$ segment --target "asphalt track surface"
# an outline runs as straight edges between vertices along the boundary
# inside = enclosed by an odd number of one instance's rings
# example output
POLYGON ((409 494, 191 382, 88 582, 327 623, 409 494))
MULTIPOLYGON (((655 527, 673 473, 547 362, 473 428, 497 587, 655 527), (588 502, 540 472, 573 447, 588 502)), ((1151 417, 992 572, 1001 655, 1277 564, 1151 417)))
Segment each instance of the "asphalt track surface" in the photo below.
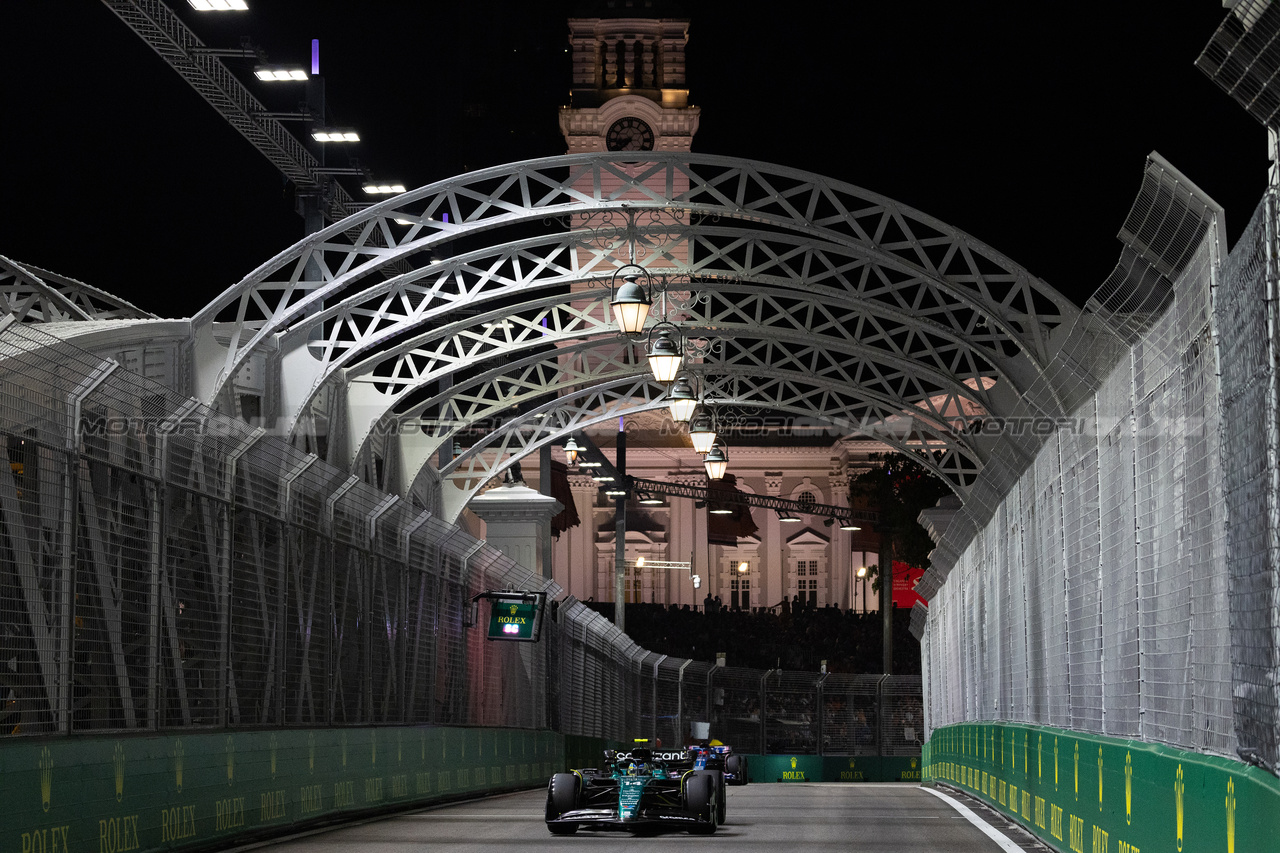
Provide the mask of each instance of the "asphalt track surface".
MULTIPOLYGON (((882 853, 999 853, 1047 850, 988 810, 979 809, 1012 844, 994 841, 947 801, 914 784, 787 784, 757 784, 728 790, 728 821, 712 836, 693 836, 682 832, 645 837, 615 832, 579 832, 572 836, 551 836, 543 820, 546 790, 527 791, 410 812, 259 845, 272 851, 340 853, 405 853, 421 850, 475 853, 501 851, 581 851, 622 849, 635 853, 651 851, 757 851, 761 853, 809 853, 867 851, 882 853)), ((976 802, 957 796, 963 804, 975 809, 976 802)))

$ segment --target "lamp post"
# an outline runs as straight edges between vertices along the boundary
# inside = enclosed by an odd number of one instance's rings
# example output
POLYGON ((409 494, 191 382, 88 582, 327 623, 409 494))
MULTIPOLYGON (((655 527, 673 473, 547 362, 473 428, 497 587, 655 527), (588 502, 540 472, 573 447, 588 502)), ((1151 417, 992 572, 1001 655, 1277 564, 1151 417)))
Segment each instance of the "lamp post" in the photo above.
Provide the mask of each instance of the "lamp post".
POLYGON ((664 321, 654 327, 650 332, 647 359, 656 380, 665 384, 672 382, 679 371, 684 358, 683 345, 678 328, 672 323, 664 321))
POLYGON ((704 458, 704 464, 708 477, 712 480, 721 480, 726 472, 728 460, 727 452, 720 443, 713 445, 704 458))
POLYGON ((652 282, 648 272, 632 262, 615 271, 611 279, 611 295, 610 304, 616 321, 620 329, 627 335, 638 335, 643 328, 652 304, 652 282), (618 284, 618 278, 621 273, 622 283, 618 284), (645 283, 641 285, 641 276, 645 283))
POLYGON ((574 437, 570 436, 565 443, 563 448, 568 461, 569 466, 572 467, 576 465, 581 450, 574 437))
MULTIPOLYGON (((626 509, 627 499, 625 489, 622 495, 615 497, 616 516, 615 521, 615 575, 614 579, 615 625, 625 634, 625 615, 626 597, 625 593, 626 567, 625 555, 626 523, 626 509)), ((626 434, 620 417, 616 448, 616 468, 622 481, 626 483, 626 434)))
POLYGON ((882 611, 883 653, 882 669, 884 674, 893 675, 893 603, 892 599, 893 571, 892 567, 893 551, 892 532, 887 521, 887 509, 890 505, 891 493, 891 483, 886 473, 881 485, 879 522, 875 525, 879 535, 880 606, 882 611))
POLYGON ((669 398, 669 407, 673 420, 677 423, 689 423, 698 404, 698 396, 690 378, 685 372, 676 377, 671 387, 669 398))
POLYGON ((689 425, 689 435, 695 452, 705 455, 710 451, 715 443, 717 435, 712 417, 705 408, 697 411, 693 416, 689 425))

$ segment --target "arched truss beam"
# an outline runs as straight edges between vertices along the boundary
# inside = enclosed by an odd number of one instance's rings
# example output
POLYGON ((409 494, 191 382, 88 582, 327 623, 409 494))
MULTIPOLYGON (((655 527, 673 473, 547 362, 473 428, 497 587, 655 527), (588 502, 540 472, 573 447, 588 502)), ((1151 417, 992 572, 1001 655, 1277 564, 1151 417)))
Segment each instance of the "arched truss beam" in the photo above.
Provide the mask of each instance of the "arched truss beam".
MULTIPOLYGON (((883 433, 885 424, 906 417, 926 424, 958 454, 978 464, 986 455, 961 433, 971 420, 985 414, 984 395, 946 375, 922 377, 905 358, 889 369, 883 354, 852 344, 816 342, 801 330, 760 338, 757 327, 719 328, 731 336, 722 351, 690 368, 701 377, 707 401, 759 399, 753 405, 802 413, 843 428, 848 433, 883 433), (849 413, 866 408, 854 421, 849 413)), ((416 467, 459 432, 498 422, 503 414, 587 388, 614 383, 621 378, 647 375, 648 368, 636 343, 615 336, 605 341, 586 340, 548 350, 541 346, 526 346, 524 358, 490 366, 400 411, 386 409, 352 454, 356 460, 379 450, 406 462, 406 482, 416 477, 416 467), (413 437, 393 455, 370 444, 400 440, 406 433, 413 437)), ((348 391, 348 405, 360 412, 376 409, 376 391, 368 392, 369 382, 348 391)), ((428 388, 453 371, 447 369, 418 378, 428 388)))
MULTIPOLYGON (((862 383, 901 384, 896 392, 907 406, 926 405, 935 395, 956 393, 988 411, 1002 409, 1000 397, 994 403, 985 389, 992 381, 1005 401, 1024 398, 1032 377, 1026 376, 1026 360, 1001 353, 998 338, 975 333, 975 344, 917 303, 903 307, 892 300, 867 297, 867 264, 852 258, 831 282, 815 283, 815 275, 782 278, 762 272, 779 270, 773 261, 727 267, 703 266, 699 271, 717 277, 697 284, 707 298, 680 317, 690 332, 724 335, 739 349, 770 350, 775 358, 845 362, 851 353, 860 355, 865 365, 856 372, 862 383), (850 266, 860 286, 847 287, 850 266), (801 348, 798 356, 789 353, 783 343, 801 348)), ((330 308, 320 327, 328 327, 321 339, 299 330, 289 332, 282 347, 289 377, 299 372, 293 365, 312 371, 302 383, 290 378, 284 385, 305 385, 306 396, 290 401, 289 411, 303 413, 324 377, 342 367, 344 381, 354 380, 349 401, 353 420, 349 431, 355 446, 385 412, 399 408, 402 396, 461 370, 473 370, 486 359, 509 359, 532 347, 563 346, 595 338, 612 339, 617 335, 601 304, 604 290, 567 292, 569 271, 546 264, 547 255, 574 251, 557 236, 554 251, 533 253, 530 246, 546 249, 538 240, 453 259, 432 269, 436 279, 481 278, 505 299, 452 302, 411 318, 426 333, 374 351, 361 360, 355 345, 341 344, 339 315, 354 315, 341 305, 330 308), (512 269, 528 252, 531 258, 512 269), (446 322, 463 312, 464 319, 446 322)), ((986 323, 971 307, 930 303, 952 321, 964 310, 969 327, 986 323)), ((764 257, 763 240, 733 236, 756 257, 764 257)), ((810 245, 796 249, 811 254, 832 248, 810 245)), ((829 252, 822 259, 830 267, 836 258, 829 252)), ((408 320, 395 326, 403 333, 408 320)), ((467 292, 484 289, 458 287, 467 292)))
POLYGON ((582 215, 640 206, 677 208, 692 217, 706 216, 748 221, 852 248, 918 272, 921 278, 968 292, 986 318, 1003 320, 1018 331, 1006 341, 1040 369, 1050 361, 1053 330, 1072 321, 1079 311, 1059 294, 998 253, 938 221, 884 197, 838 182, 793 170, 726 158, 656 153, 645 163, 616 163, 606 155, 576 155, 508 165, 455 178, 396 197, 321 232, 269 261, 194 317, 198 397, 220 403, 233 377, 252 354, 268 347, 281 331, 356 291, 373 286, 382 267, 484 232, 552 217, 582 215), (234 320, 227 345, 214 335, 214 322, 234 320), (320 281, 306 280, 308 267, 319 271, 320 281))
MULTIPOLYGON (((379 297, 376 304, 353 305, 354 298, 332 306, 283 336, 280 346, 286 366, 286 424, 293 424, 328 375, 343 367, 348 378, 374 373, 387 379, 392 392, 422 383, 427 367, 488 356, 523 341, 609 332, 601 290, 565 292, 579 270, 556 260, 578 256, 573 235, 559 235, 480 251, 432 267, 430 290, 453 292, 443 299, 406 298, 404 293, 379 297), (465 310, 471 320, 453 323, 454 340, 443 344, 439 324, 465 310), (437 327, 425 336, 404 339, 414 327, 437 327)), ((1007 352, 1011 332, 1004 318, 988 318, 973 305, 925 282, 916 283, 913 301, 904 301, 904 290, 883 280, 884 272, 842 247, 818 244, 796 236, 729 233, 724 229, 706 229, 717 233, 696 236, 692 242, 727 237, 744 260, 727 263, 724 255, 691 264, 704 300, 681 318, 718 326, 750 317, 782 329, 804 325, 806 333, 845 339, 853 335, 892 358, 910 358, 918 367, 978 383, 978 377, 999 377, 1010 394, 1021 398, 1034 385, 1027 358, 1007 352)))
MULTIPOLYGON (((650 242, 650 251, 665 254, 686 246, 692 259, 679 269, 699 279, 697 289, 704 293, 736 281, 748 281, 781 290, 790 288, 842 301, 848 308, 891 319, 923 351, 930 337, 946 339, 1001 363, 1021 358, 1009 343, 1021 332, 1021 318, 991 316, 965 292, 889 266, 874 264, 856 248, 825 244, 802 236, 706 226, 650 242)), ((280 347, 287 352, 304 344, 328 371, 347 365, 356 357, 392 343, 410 329, 464 308, 472 310, 496 299, 528 298, 540 291, 563 289, 567 283, 608 277, 617 266, 607 252, 589 244, 581 231, 528 239, 490 247, 399 277, 394 286, 372 287, 307 317, 282 336, 280 347), (595 255, 587 265, 580 260, 587 253, 595 255)), ((582 309, 604 318, 601 289, 571 297, 586 302, 582 309)))
POLYGON ((22 323, 46 323, 72 321, 126 319, 154 319, 155 315, 146 312, 119 298, 79 281, 26 264, 22 264, 0 256, 0 315, 8 315, 22 323))
MULTIPOLYGON (((665 406, 664 391, 648 376, 634 374, 544 403, 490 429, 438 472, 445 485, 442 493, 444 516, 452 520, 484 486, 524 456, 549 443, 561 442, 569 433, 617 418, 665 406)), ((743 397, 721 397, 718 404, 725 407, 745 406, 809 417, 820 423, 829 423, 842 430, 867 433, 904 453, 913 455, 962 495, 980 473, 976 461, 959 452, 948 434, 890 408, 883 410, 883 420, 875 419, 872 406, 861 399, 851 401, 856 408, 841 409, 835 404, 835 393, 815 394, 796 393, 789 382, 780 380, 758 385, 751 382, 737 389, 743 397), (816 406, 820 399, 828 408, 816 406)), ((436 479, 420 468, 417 480, 436 479)))

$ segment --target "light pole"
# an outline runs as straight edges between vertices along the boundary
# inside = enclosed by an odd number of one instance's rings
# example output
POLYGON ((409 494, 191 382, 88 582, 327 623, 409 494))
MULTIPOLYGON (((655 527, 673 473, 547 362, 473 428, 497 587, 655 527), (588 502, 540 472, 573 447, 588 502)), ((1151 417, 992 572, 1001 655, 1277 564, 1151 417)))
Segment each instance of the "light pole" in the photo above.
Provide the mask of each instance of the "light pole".
MULTIPOLYGON (((625 616, 626 596, 625 592, 626 570, 625 550, 626 528, 626 511, 627 497, 625 493, 615 498, 616 515, 615 528, 615 574, 614 579, 615 623, 621 632, 625 633, 625 616)), ((620 417, 616 448, 616 468, 621 482, 626 483, 626 436, 622 420, 620 417)))

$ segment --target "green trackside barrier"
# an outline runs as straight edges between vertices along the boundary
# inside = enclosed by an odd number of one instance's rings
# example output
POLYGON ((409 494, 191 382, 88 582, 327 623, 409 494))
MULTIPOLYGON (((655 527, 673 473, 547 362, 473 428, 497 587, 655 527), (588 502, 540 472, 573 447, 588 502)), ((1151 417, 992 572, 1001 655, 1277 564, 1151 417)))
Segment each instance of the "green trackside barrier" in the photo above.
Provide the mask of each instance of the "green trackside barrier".
POLYGON ((922 759, 917 757, 772 755, 747 755, 750 782, 878 782, 921 781, 922 759))
MULTIPOLYGON (((557 771, 565 771, 590 767, 603 767, 605 749, 623 750, 626 746, 622 742, 595 737, 564 735, 564 761, 557 771)), ((549 782, 549 777, 542 781, 549 782)))
POLYGON ((227 845, 231 840, 285 834, 318 823, 490 792, 540 786, 565 763, 565 738, 555 732, 480 728, 390 727, 375 728, 173 733, 147 736, 107 736, 8 740, 0 745, 0 789, 5 792, 0 817, 0 850, 13 853, 98 852, 177 850, 227 845))
POLYGON ((1014 724, 959 724, 935 730, 924 751, 924 783, 947 783, 980 798, 1031 831, 1055 850, 1073 853, 1199 853, 1205 851, 1252 853, 1280 850, 1280 780, 1265 771, 1223 757, 1198 754, 1152 743, 1112 739, 1065 730, 1014 724))

